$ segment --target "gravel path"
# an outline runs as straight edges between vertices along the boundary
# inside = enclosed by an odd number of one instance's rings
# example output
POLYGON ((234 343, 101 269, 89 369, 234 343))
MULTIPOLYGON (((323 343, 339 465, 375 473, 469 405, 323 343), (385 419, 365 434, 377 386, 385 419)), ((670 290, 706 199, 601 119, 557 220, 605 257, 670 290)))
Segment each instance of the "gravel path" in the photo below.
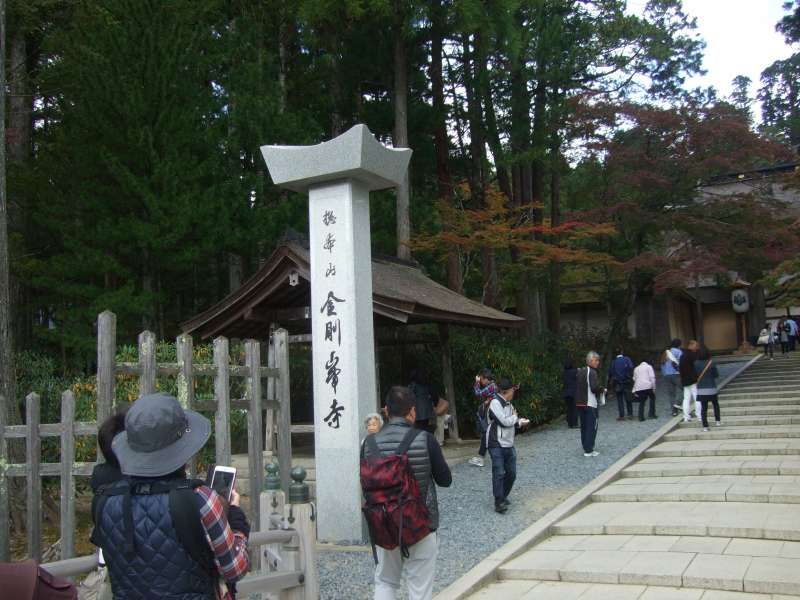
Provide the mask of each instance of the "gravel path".
MULTIPOLYGON (((487 459, 485 468, 478 468, 465 463, 453 467, 453 486, 438 490, 441 521, 439 532, 440 543, 435 591, 441 590, 565 499, 597 476, 666 422, 672 415, 666 408, 667 402, 659 395, 656 407, 659 419, 642 421, 616 422, 616 401, 612 398, 599 412, 599 428, 596 447, 601 456, 586 459, 582 453, 579 430, 571 430, 560 422, 517 437, 517 479, 510 497, 512 504, 505 516, 494 513, 491 492, 491 463, 487 459)), ((374 565, 371 552, 356 551, 336 552, 327 551, 319 554, 321 598, 325 600, 366 600, 372 598, 374 565)), ((722 379, 739 365, 729 363, 719 366, 722 379)), ((397 596, 402 599, 408 596, 403 588, 397 596)))

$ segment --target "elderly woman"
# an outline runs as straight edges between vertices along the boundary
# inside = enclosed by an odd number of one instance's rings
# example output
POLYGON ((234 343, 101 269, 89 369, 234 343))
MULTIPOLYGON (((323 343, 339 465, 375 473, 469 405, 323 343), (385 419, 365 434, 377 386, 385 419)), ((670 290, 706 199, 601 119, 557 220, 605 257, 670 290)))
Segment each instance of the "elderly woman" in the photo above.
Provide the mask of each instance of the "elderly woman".
POLYGON ((575 404, 579 413, 581 432, 581 440, 584 452, 584 457, 596 457, 599 453, 594 449, 597 431, 597 424, 598 406, 605 403, 604 395, 606 390, 600 385, 597 370, 600 363, 600 357, 597 352, 591 351, 586 356, 586 367, 578 369, 576 377, 576 387, 575 404))
POLYGON ((383 420, 380 414, 376 413, 371 413, 366 416, 364 422, 367 434, 375 434, 382 428, 383 424, 383 420))

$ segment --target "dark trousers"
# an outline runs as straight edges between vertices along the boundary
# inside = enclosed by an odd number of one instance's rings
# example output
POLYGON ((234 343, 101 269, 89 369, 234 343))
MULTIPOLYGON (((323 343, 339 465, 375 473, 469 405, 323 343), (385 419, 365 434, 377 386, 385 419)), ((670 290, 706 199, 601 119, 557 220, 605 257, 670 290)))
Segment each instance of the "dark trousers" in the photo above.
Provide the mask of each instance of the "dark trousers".
POLYGON ((577 408, 580 417, 581 439, 583 449, 585 453, 590 453, 594 451, 595 442, 598 428, 598 415, 597 408, 586 406, 577 408))
POLYGON ((485 457, 487 451, 486 440, 486 433, 485 422, 481 418, 485 419, 486 412, 484 407, 480 406, 476 415, 476 430, 480 436, 480 441, 478 455, 482 457, 485 457))
POLYGON ((578 423, 577 410, 575 403, 574 397, 566 396, 564 398, 566 413, 566 417, 567 423, 570 428, 576 427, 578 423))
POLYGON ((767 344, 763 344, 764 349, 764 353, 765 357, 768 353, 771 359, 773 356, 773 349, 774 347, 772 343, 765 343, 767 344))
POLYGON ((797 336, 795 335, 790 335, 789 338, 789 351, 795 351, 796 349, 796 344, 797 336))
POLYGON ((496 504, 502 502, 510 494, 516 478, 516 452, 515 448, 491 447, 489 452, 492 462, 492 471, 493 493, 496 504))
POLYGON ((789 350, 789 343, 787 340, 786 342, 782 341, 780 342, 781 346, 781 350, 782 354, 786 354, 789 350))
POLYGON ((634 402, 638 402, 638 416, 640 421, 645 420, 644 413, 645 404, 649 398, 649 405, 648 416, 652 418, 656 418, 655 405, 655 394, 654 390, 650 389, 648 390, 641 390, 634 393, 634 402))
POLYGON ((615 393, 617 401, 619 417, 624 419, 625 415, 625 409, 627 409, 627 414, 631 417, 633 413, 631 395, 627 385, 621 384, 615 384, 615 393))
POLYGON ((707 412, 709 402, 713 403, 713 406, 715 421, 719 422, 721 418, 720 415, 720 409, 718 400, 718 396, 714 394, 715 395, 699 396, 697 398, 701 403, 701 415, 703 427, 708 427, 707 412))
POLYGON ((432 434, 435 434, 436 428, 436 424, 435 420, 431 419, 424 419, 422 420, 416 420, 413 426, 417 429, 427 431, 432 434))

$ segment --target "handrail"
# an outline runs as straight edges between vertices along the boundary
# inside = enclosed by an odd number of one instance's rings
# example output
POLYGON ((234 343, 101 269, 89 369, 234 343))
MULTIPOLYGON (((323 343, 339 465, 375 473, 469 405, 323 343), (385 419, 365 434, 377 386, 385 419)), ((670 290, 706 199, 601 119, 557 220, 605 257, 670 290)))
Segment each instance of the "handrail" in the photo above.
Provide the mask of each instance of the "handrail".
MULTIPOLYGON (((57 576, 68 577, 76 576, 91 571, 98 566, 97 553, 89 555, 41 564, 40 566, 52 574, 57 576)), ((298 535, 296 530, 289 529, 287 530, 271 530, 251 533, 248 540, 248 544, 253 547, 269 544, 283 544, 291 542, 298 535)), ((295 582, 291 587, 300 584, 295 582)), ((248 580, 253 578, 248 576, 248 580)))

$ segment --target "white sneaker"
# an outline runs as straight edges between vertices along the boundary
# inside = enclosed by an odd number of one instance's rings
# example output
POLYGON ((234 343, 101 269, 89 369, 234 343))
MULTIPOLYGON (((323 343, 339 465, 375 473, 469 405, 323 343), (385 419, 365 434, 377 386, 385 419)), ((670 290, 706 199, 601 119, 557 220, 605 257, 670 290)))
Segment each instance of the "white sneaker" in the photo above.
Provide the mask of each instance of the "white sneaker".
POLYGON ((722 426, 722 422, 720 421, 716 421, 715 425, 718 426, 716 427, 722 426))
POLYGON ((594 451, 590 454, 594 457, 599 456, 599 452, 598 451, 594 451))
POLYGON ((479 467, 484 467, 484 462, 483 458, 479 456, 476 456, 470 459, 469 459, 468 463, 471 465, 479 467))
POLYGON ((684 417, 683 421, 687 423, 692 421, 692 418, 690 417, 684 417))
POLYGON ((593 455, 593 453, 584 453, 583 456, 586 457, 592 457, 593 455))
POLYGON ((708 427, 704 427, 703 430, 703 432, 708 432, 710 431, 708 427))

